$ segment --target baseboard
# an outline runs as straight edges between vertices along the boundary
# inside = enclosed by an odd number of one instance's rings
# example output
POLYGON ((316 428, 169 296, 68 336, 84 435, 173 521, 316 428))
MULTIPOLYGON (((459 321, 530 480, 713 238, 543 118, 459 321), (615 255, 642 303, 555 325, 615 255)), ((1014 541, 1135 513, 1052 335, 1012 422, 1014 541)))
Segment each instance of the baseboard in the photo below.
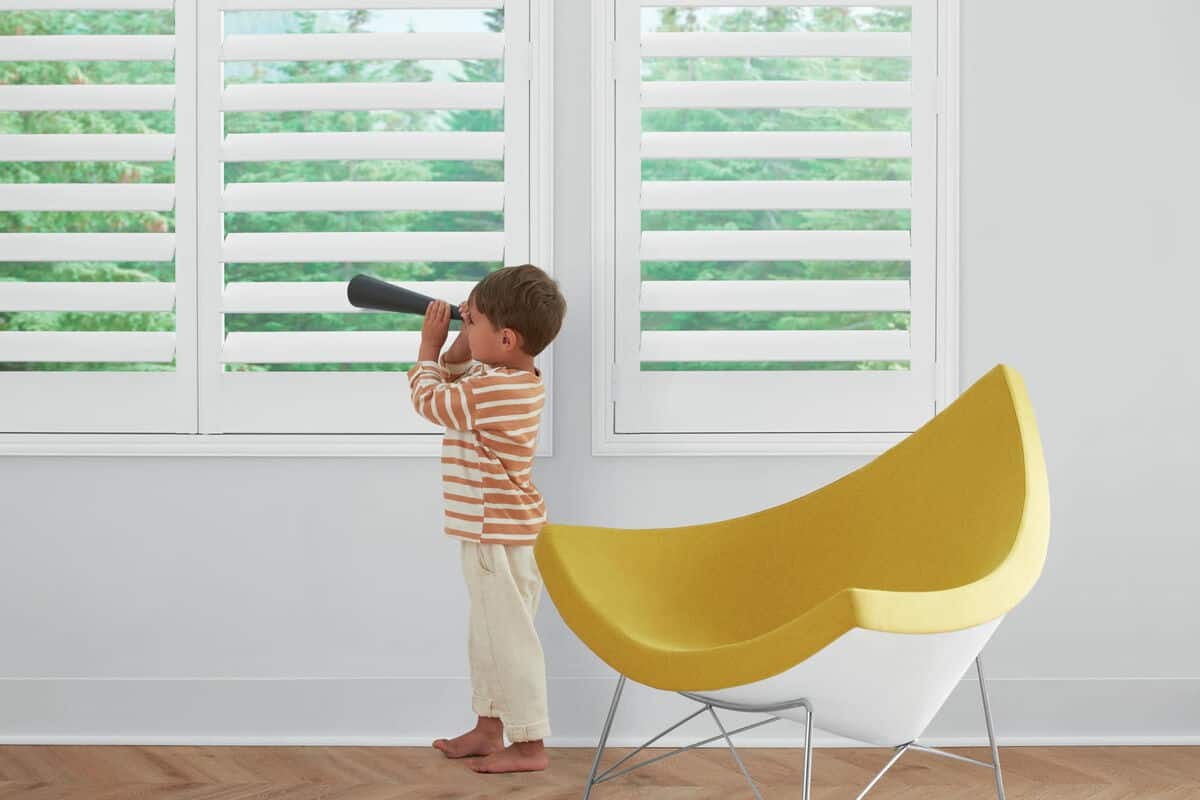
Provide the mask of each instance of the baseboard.
MULTIPOLYGON (((427 746, 434 737, 454 732, 471 722, 466 678, 0 678, 0 744, 276 745, 309 746, 427 746)), ((1200 678, 1114 679, 1025 679, 988 681, 999 740, 1003 746, 1200 745, 1200 678)), ((593 747, 616 681, 610 677, 566 677, 550 679, 553 734, 547 744, 563 747, 593 747)), ((677 695, 629 685, 614 725, 612 746, 634 746, 688 713, 695 705, 677 695)), ((986 744, 976 682, 963 681, 921 739, 932 746, 974 746, 986 744)), ((784 720, 737 737, 740 747, 792 747, 802 744, 802 726, 784 720)), ((700 718, 660 741, 667 747, 685 744, 712 735, 711 722, 700 718)), ((817 747, 862 746, 820 731, 813 738, 817 747)), ((722 713, 730 728, 756 717, 722 713)))

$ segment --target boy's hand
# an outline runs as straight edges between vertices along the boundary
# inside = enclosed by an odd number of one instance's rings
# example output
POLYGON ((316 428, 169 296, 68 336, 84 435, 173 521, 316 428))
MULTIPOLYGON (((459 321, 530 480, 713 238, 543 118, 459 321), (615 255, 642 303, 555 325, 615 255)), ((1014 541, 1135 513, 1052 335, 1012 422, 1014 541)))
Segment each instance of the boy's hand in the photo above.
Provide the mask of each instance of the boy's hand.
POLYGON ((468 303, 464 301, 458 308, 463 321, 457 337, 445 354, 446 362, 457 364, 471 360, 472 356, 469 340, 466 332, 466 328, 469 318, 468 303))
POLYGON ((427 307, 422 326, 419 360, 424 361, 436 361, 448 335, 450 318, 450 308, 447 302, 440 300, 433 300, 427 307))

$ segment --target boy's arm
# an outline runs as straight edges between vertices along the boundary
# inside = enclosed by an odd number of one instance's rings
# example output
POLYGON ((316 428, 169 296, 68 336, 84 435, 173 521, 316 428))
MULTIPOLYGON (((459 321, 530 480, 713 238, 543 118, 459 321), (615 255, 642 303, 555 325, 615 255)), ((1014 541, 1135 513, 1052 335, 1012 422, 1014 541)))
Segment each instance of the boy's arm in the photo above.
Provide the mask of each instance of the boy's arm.
POLYGON ((407 372, 411 390, 413 406, 422 417, 436 424, 459 430, 467 430, 464 417, 460 410, 466 406, 466 399, 462 397, 459 379, 471 372, 478 363, 470 358, 460 364, 451 360, 452 353, 448 351, 441 355, 437 361, 419 361, 407 372), (449 413, 452 407, 455 413, 449 413))
POLYGON ((446 380, 452 382, 457 380, 467 373, 475 363, 471 356, 468 340, 466 336, 465 328, 462 328, 453 344, 439 357, 438 362, 447 375, 446 380))
POLYGON ((435 361, 428 358, 429 352, 421 353, 425 358, 415 363, 408 371, 413 407, 420 416, 438 425, 457 430, 469 430, 469 414, 470 404, 460 378, 469 377, 479 362, 471 360, 461 363, 454 363, 452 350, 448 350, 435 361))
POLYGON ((457 404, 448 398, 448 394, 461 394, 461 389, 451 376, 450 368, 443 362, 453 361, 454 350, 460 352, 467 345, 462 331, 448 352, 439 358, 438 354, 446 339, 449 323, 449 306, 443 301, 433 301, 428 306, 423 323, 420 349, 417 362, 407 371, 413 406, 419 415, 436 424, 449 428, 463 430, 462 416, 451 413, 451 408, 457 404))
POLYGON ((448 371, 436 361, 423 360, 416 363, 407 373, 411 388, 412 402, 415 410, 424 418, 438 425, 457 430, 468 430, 463 410, 466 406, 462 384, 457 381, 450 381, 448 371))

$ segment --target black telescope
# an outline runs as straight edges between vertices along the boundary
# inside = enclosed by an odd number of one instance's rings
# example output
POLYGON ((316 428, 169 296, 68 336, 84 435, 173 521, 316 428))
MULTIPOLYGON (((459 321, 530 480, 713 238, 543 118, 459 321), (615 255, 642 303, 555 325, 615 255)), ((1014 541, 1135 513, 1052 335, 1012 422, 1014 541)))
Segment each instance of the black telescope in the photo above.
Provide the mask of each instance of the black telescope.
MULTIPOLYGON (((349 282, 347 289, 347 299, 353 305, 360 308, 424 315, 429 304, 434 298, 364 274, 355 275, 349 282)), ((462 320, 458 305, 450 303, 450 317, 455 320, 462 320)))

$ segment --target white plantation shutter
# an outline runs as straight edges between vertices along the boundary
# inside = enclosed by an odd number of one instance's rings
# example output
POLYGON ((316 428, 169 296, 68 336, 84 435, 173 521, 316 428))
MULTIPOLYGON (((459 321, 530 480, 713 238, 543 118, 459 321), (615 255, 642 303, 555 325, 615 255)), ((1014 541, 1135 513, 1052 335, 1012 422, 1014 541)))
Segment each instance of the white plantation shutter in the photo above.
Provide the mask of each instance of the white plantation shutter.
POLYGON ((614 0, 612 149, 612 415, 606 421, 612 434, 901 432, 913 430, 933 413, 935 338, 937 8, 935 0, 903 2, 690 2, 678 4, 674 20, 682 30, 665 30, 658 15, 670 3, 614 0), (718 80, 716 65, 764 64, 764 59, 911 59, 908 80, 804 79, 718 80), (829 125, 783 129, 760 126, 706 128, 696 111, 711 109, 788 114, 825 109, 876 109, 911 115, 911 130, 829 125), (745 30, 730 15, 741 10, 755 19, 787 9, 800 20, 820 6, 822 13, 871 13, 866 7, 911 10, 910 31, 745 30), (911 178, 803 180, 770 177, 770 162, 831 159, 847 164, 888 163, 910 169, 911 178), (805 217, 832 223, 799 225, 797 212, 843 212, 847 221, 908 213, 908 226, 857 227, 834 215, 805 217), (696 179, 713 164, 766 164, 719 180, 696 179), (669 80, 659 68, 670 63, 709 65, 669 80), (672 229, 672 220, 710 219, 711 224, 672 229), (907 265, 907 273, 874 269, 873 264, 907 265), (785 264, 802 264, 789 278, 785 264))
MULTIPOLYGON (((394 280, 400 285, 456 303, 465 299, 475 280, 437 280, 442 264, 473 263, 494 267, 528 262, 535 253, 531 209, 531 6, 530 0, 455 0, 311 2, 307 0, 220 0, 200 16, 200 39, 214 41, 210 63, 201 63, 201 213, 208 226, 201 229, 201 432, 426 433, 436 430, 412 411, 403 365, 415 361, 420 337, 418 330, 246 330, 232 329, 244 315, 361 313, 346 302, 346 278, 357 272, 378 274, 379 265, 427 264, 434 279, 394 280), (503 31, 400 31, 241 33, 230 26, 230 12, 299 11, 334 7, 343 11, 404 8, 444 11, 503 9, 503 31), (261 70, 249 80, 222 80, 221 75, 270 63, 404 61, 488 61, 503 65, 501 80, 277 81, 261 70), (407 161, 494 162, 499 180, 362 179, 338 180, 230 181, 229 170, 250 163, 352 161, 370 175, 373 163, 407 161), (501 226, 439 230, 329 230, 300 221, 290 231, 252 232, 229 230, 233 215, 330 212, 346 215, 397 211, 503 215, 501 226), (371 112, 367 129, 239 132, 221 123, 233 113, 371 112), (429 113, 475 111, 503 113, 501 130, 452 130, 429 124, 392 124, 387 114, 430 120, 429 113), (329 264, 345 265, 337 280, 275 281, 255 277, 276 265, 329 264), (386 365, 378 371, 353 371, 354 364, 386 365), (325 363, 344 366, 328 372, 314 368, 325 363)), ((419 324, 418 317, 392 317, 398 323, 419 324)))
POLYGON ((0 37, 0 66, 21 71, 23 65, 49 66, 79 62, 162 62, 168 83, 117 85, 80 79, 50 84, 19 82, 0 85, 0 114, 23 121, 0 128, 0 162, 25 169, 21 181, 0 184, 0 215, 13 222, 0 227, 0 270, 0 338, 0 432, 186 432, 195 431, 194 270, 194 175, 190 158, 176 160, 176 153, 191 154, 194 134, 194 67, 193 5, 191 0, 2 0, 0 14, 24 12, 158 13, 175 11, 173 35, 19 34, 0 37), (132 168, 122 176, 126 182, 56 182, 48 176, 57 162, 75 162, 77 175, 126 162, 174 165, 174 182, 142 184, 132 168), (174 212, 174 230, 106 229, 62 232, 48 215, 85 211, 90 218, 122 219, 122 212, 174 212), (84 120, 72 127, 65 118, 82 119, 86 112, 104 112, 123 130, 139 111, 173 115, 175 132, 95 133, 84 120), (38 329, 38 312, 105 313, 106 324, 95 327, 38 329), (159 265, 163 279, 103 280, 103 268, 133 263, 159 265), (175 311, 173 330, 138 330, 134 316, 175 311), (54 278, 73 262, 83 265, 72 281, 54 278))

